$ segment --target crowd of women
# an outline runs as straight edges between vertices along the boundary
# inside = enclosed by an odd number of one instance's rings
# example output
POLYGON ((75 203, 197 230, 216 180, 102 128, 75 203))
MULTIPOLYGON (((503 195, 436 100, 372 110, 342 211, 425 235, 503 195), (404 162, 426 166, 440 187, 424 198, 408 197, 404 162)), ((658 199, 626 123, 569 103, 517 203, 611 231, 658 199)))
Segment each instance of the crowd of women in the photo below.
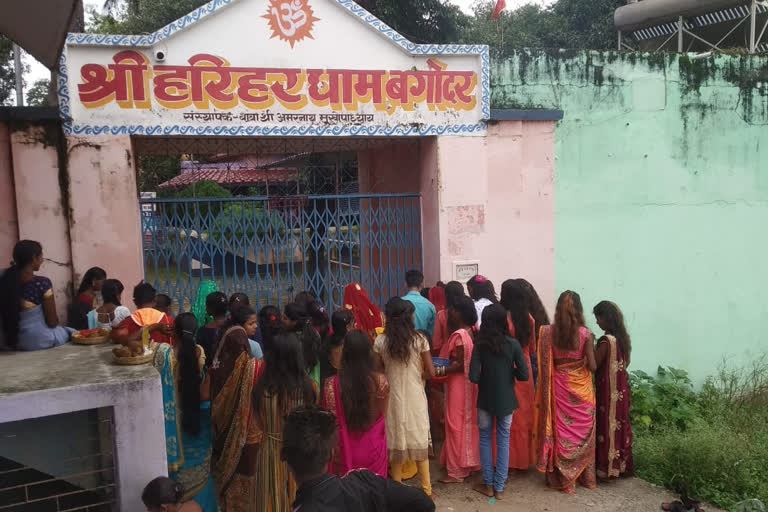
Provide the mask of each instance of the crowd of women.
MULTIPOLYGON (((605 300, 592 309, 603 334, 596 342, 586 326, 580 296, 571 290, 560 294, 552 323, 532 284, 523 279, 506 280, 498 298, 492 282, 477 275, 466 286, 454 281, 425 291, 420 271, 406 274, 407 295, 390 299, 381 312, 358 283, 345 287, 342 309, 330 315, 310 292, 302 292, 280 310, 272 305, 253 310, 246 295, 224 296, 210 280, 201 284, 192 311, 171 318, 170 301, 145 282, 133 288, 134 313, 122 304, 123 285, 98 268, 88 270, 68 312, 74 328, 110 327, 114 342, 128 344, 146 332, 158 343, 154 361, 162 380, 169 475, 181 485, 183 501, 193 500, 205 511, 288 511, 296 494, 296 485, 281 457, 281 434, 287 413, 296 408, 318 403, 337 416, 337 444, 328 469, 339 477, 360 467, 398 482, 418 474, 424 493, 433 496, 428 458, 437 456, 445 470, 441 483, 460 483, 479 470, 480 476, 473 490, 501 500, 509 472, 535 467, 545 475, 548 486, 572 494, 578 484, 594 489, 598 478, 609 479, 632 474, 632 434, 629 421, 630 400, 627 369, 630 359, 630 339, 619 307, 605 300)), ((13 264, 0 277, 3 343, 20 351, 48 348, 67 342, 73 328, 59 327, 50 279, 35 275, 44 259, 38 242, 20 241, 14 249, 13 264)))

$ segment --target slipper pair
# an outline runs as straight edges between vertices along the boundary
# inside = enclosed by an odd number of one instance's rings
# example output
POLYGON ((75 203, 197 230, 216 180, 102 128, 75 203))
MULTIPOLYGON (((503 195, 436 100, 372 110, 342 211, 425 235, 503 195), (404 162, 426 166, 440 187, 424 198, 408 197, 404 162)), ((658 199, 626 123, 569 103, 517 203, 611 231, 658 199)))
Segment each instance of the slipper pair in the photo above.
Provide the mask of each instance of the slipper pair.
POLYGON ((685 504, 680 501, 675 501, 670 503, 663 503, 661 506, 662 510, 669 512, 704 512, 704 510, 700 508, 698 502, 690 502, 689 504, 685 504))

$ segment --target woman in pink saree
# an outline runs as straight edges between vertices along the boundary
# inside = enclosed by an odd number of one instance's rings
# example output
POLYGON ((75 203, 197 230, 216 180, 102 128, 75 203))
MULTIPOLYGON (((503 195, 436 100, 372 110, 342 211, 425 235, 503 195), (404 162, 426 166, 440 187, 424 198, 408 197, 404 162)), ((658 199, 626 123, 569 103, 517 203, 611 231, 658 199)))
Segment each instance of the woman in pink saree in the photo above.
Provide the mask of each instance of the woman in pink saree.
POLYGON ((440 458, 440 463, 446 467, 447 478, 441 479, 440 483, 461 483, 474 471, 480 469, 479 442, 479 434, 477 418, 477 385, 469 381, 469 370, 474 346, 471 332, 477 321, 477 315, 474 303, 469 297, 463 296, 456 299, 449 309, 452 323, 458 327, 441 348, 440 357, 452 360, 451 365, 443 370, 448 377, 445 386, 445 439, 440 458))
POLYGON ((372 346, 369 336, 364 331, 351 331, 344 339, 341 368, 338 375, 329 378, 324 382, 323 397, 323 406, 335 414, 338 422, 338 447, 330 463, 329 471, 338 476, 344 476, 351 470, 366 469, 382 477, 387 478, 388 454, 385 420, 389 394, 389 386, 385 376, 375 371, 372 346))
POLYGON ((596 368, 592 334, 584 325, 583 310, 579 294, 567 290, 559 297, 553 325, 542 327, 538 350, 539 380, 536 396, 536 414, 533 433, 538 471, 545 473, 548 486, 570 494, 574 493, 576 482, 590 489, 596 488, 595 453, 595 423, 596 403, 592 375, 596 368))

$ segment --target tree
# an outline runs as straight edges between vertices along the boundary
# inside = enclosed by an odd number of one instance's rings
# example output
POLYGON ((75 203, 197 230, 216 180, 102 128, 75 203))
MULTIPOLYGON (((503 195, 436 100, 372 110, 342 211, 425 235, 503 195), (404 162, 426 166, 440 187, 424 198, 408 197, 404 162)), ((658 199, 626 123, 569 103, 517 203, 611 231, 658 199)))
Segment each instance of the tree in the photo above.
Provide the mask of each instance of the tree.
POLYGON ((0 34, 0 105, 6 105, 15 87, 15 77, 13 57, 12 42, 0 34))
MULTIPOLYGON (((9 39, 0 34, 0 106, 5 105, 15 104, 15 73, 13 49, 13 42, 9 39)), ((23 66, 23 70, 28 70, 28 66, 23 66)))
POLYGON ((34 83, 27 91, 26 96, 26 104, 29 106, 43 106, 47 105, 47 100, 50 84, 50 79, 37 79, 34 83))
POLYGON ((144 155, 139 158, 138 169, 138 183, 140 191, 156 191, 160 184, 171 179, 179 174, 181 166, 179 156, 159 155, 144 155))
POLYGON ((92 22, 89 31, 100 33, 123 34, 141 34, 153 32, 178 19, 205 4, 208 0, 128 0, 124 1, 116 0, 107 0, 104 5, 106 13, 100 13, 95 10, 90 11, 92 22))
POLYGON ((360 5, 383 21, 395 30, 410 40, 417 43, 430 43, 441 44, 458 42, 463 31, 469 26, 470 20, 458 7, 452 4, 447 0, 356 0, 360 5))
POLYGON ((624 4, 626 0, 559 0, 545 8, 532 4, 524 5, 516 9, 505 11, 497 22, 490 17, 496 2, 492 0, 481 0, 474 5, 474 14, 467 29, 462 33, 462 43, 487 43, 496 54, 509 54, 516 49, 523 48, 606 49, 615 49, 616 32, 613 23, 613 14, 616 8, 624 4))

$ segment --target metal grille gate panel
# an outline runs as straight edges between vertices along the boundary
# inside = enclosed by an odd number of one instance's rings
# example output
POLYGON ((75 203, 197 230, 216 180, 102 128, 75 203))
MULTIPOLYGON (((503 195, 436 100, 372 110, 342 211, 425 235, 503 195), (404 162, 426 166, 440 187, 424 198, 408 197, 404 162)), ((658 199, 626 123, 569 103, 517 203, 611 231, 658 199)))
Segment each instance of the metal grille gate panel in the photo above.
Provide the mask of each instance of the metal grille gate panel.
POLYGON ((268 304, 283 306, 299 291, 309 290, 319 297, 330 312, 342 308, 344 286, 352 282, 360 282, 376 303, 383 304, 391 297, 403 293, 404 273, 411 268, 422 268, 420 195, 414 194, 379 195, 353 194, 347 195, 260 197, 239 197, 220 199, 154 199, 141 201, 145 279, 174 300, 174 309, 189 311, 201 279, 214 279, 225 294, 244 292, 258 308, 268 304))

